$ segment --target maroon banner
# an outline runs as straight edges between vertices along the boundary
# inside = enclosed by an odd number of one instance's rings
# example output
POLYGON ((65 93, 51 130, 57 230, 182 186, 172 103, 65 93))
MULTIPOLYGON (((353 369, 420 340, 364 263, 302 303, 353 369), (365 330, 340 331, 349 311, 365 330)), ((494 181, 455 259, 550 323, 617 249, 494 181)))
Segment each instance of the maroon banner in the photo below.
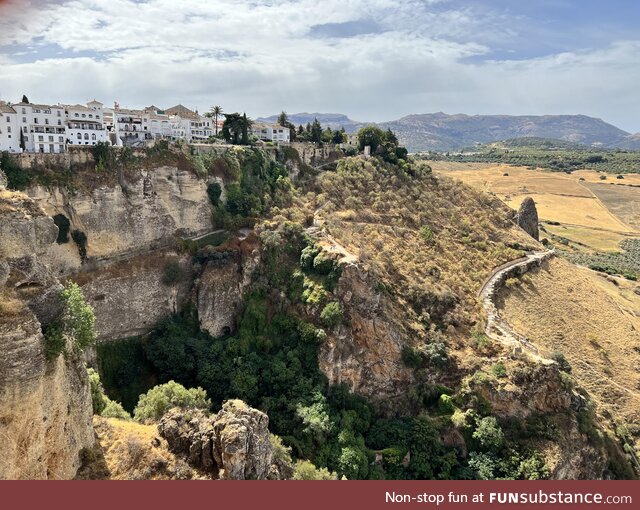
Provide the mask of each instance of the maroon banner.
POLYGON ((539 509, 583 509, 603 506, 630 509, 640 508, 640 481, 383 481, 106 481, 54 481, 48 482, 26 481, 0 482, 2 497, 1 508, 18 509, 57 508, 90 510, 139 509, 153 509, 224 508, 230 510, 249 508, 322 510, 355 509, 393 509, 428 508, 452 510, 457 509, 516 508, 539 509))

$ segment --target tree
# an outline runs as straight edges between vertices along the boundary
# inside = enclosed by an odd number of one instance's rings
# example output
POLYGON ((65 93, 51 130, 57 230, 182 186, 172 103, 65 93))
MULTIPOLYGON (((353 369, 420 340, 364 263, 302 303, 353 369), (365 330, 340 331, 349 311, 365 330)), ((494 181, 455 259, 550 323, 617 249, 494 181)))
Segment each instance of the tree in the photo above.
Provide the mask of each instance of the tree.
POLYGON ((234 144, 249 144, 248 131, 252 123, 251 120, 246 117, 246 114, 241 115, 237 112, 235 113, 225 114, 225 120, 222 129, 222 136, 227 141, 234 144))
POLYGON ((247 118, 246 113, 243 113, 242 130, 242 137, 241 142, 244 146, 249 144, 248 129, 250 126, 250 122, 247 118))
POLYGON ((93 308, 86 303, 80 287, 74 282, 70 281, 60 293, 60 298, 63 305, 61 315, 44 329, 45 343, 45 355, 48 360, 53 360, 60 354, 66 351, 67 346, 71 345, 73 354, 78 355, 88 347, 94 345, 96 340, 95 323, 95 316, 93 308))
POLYGON ((375 154, 378 148, 385 140, 385 133, 379 128, 375 126, 368 126, 360 129, 358 132, 358 138, 359 150, 363 151, 366 146, 370 146, 371 154, 375 154))
POLYGON ((334 131, 332 137, 331 142, 335 144, 340 144, 345 142, 346 136, 344 129, 345 128, 341 128, 341 130, 338 130, 334 131))
POLYGON ((20 134, 20 147, 23 151, 26 150, 26 145, 23 131, 21 129, 20 134))
POLYGON ((313 123, 310 127, 310 141, 320 144, 322 143, 322 128, 320 123, 316 117, 313 123))
POLYGON ((282 111, 279 116, 277 121, 279 125, 284 127, 288 127, 290 123, 289 122, 287 113, 284 111, 282 111))
POLYGON ((141 422, 148 422, 158 420, 171 408, 176 407, 183 409, 195 408, 207 410, 211 406, 211 402, 207 397, 206 393, 201 387, 188 389, 172 380, 165 384, 159 385, 151 389, 145 394, 141 395, 138 404, 134 410, 134 420, 141 422))
POLYGON ((216 105, 211 107, 210 112, 210 116, 214 117, 215 127, 215 136, 219 135, 218 134, 218 120, 219 116, 223 114, 223 110, 221 106, 216 105))
POLYGON ((22 103, 28 103, 26 104, 30 103, 30 102, 26 95, 23 95, 22 98, 22 103))

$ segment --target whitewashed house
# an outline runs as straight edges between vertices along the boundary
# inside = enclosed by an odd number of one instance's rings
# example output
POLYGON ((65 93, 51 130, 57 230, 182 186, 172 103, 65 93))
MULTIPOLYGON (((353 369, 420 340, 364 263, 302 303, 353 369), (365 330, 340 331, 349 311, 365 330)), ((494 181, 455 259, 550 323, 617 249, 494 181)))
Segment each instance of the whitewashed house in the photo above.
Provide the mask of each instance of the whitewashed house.
POLYGON ((251 134, 260 140, 282 143, 290 143, 290 132, 289 128, 276 124, 256 122, 251 127, 251 134))
POLYGON ((18 124, 23 134, 26 152, 57 153, 63 153, 65 149, 66 138, 65 111, 63 107, 58 105, 45 105, 21 102, 11 106, 16 111, 18 124))
POLYGON ((12 153, 17 153, 21 152, 20 141, 20 128, 17 117, 17 113, 13 107, 6 103, 0 101, 0 152, 6 151, 12 153))
POLYGON ((80 105, 63 105, 65 110, 67 131, 66 136, 68 145, 85 146, 90 146, 95 145, 99 142, 104 142, 108 141, 107 132, 105 126, 103 104, 95 100, 90 102, 86 106, 80 105))

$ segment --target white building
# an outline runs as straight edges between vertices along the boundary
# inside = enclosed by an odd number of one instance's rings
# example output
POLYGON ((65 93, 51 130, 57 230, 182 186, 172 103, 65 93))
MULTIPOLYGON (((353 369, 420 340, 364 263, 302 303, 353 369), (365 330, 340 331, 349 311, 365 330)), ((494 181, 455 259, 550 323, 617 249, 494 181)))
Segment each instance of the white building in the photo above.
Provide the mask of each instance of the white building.
POLYGON ((56 105, 44 105, 20 102, 11 106, 16 111, 18 124, 22 132, 25 145, 26 152, 59 153, 65 152, 66 132, 64 107, 56 105))
POLYGON ((152 105, 144 109, 143 122, 143 129, 145 126, 152 139, 170 139, 172 136, 172 129, 170 117, 164 112, 152 105))
POLYGON ((0 152, 7 151, 11 153, 16 153, 21 152, 20 143, 20 129, 17 118, 17 113, 14 108, 7 104, 0 101, 0 152))
POLYGON ((95 145, 99 142, 104 142, 108 141, 107 133, 104 121, 103 104, 95 100, 90 102, 86 106, 80 105, 63 105, 65 110, 67 131, 66 136, 67 143, 70 145, 95 145))
POLYGON ((255 122, 251 127, 251 134, 260 140, 282 143, 290 143, 290 132, 289 128, 277 124, 263 123, 255 122))

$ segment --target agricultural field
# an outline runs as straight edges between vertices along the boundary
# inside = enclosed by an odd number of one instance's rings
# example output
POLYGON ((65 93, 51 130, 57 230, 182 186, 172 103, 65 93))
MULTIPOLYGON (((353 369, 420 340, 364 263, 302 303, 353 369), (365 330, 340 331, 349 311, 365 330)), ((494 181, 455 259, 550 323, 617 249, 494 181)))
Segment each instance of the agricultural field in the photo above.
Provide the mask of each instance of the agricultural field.
POLYGON ((430 163, 435 173, 459 180, 477 189, 492 193, 516 211, 525 197, 530 196, 535 200, 541 225, 541 238, 546 238, 560 253, 573 262, 609 274, 620 274, 632 279, 640 277, 640 214, 640 174, 628 174, 621 179, 589 170, 576 171, 570 174, 501 164, 481 163, 464 163, 449 161, 434 161, 430 163))

